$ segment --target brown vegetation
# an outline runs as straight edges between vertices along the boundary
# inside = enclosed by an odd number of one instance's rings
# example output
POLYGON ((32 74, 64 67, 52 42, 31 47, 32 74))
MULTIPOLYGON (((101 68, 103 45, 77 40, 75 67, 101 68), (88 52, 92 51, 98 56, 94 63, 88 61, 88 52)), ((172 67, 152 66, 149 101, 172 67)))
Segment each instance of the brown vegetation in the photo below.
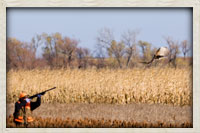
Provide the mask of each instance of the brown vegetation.
MULTIPOLYGON (((66 120, 63 120, 59 118, 51 119, 53 118, 45 118, 37 117, 34 122, 30 123, 28 126, 28 128, 191 128, 193 127, 192 123, 188 122, 176 123, 167 123, 163 121, 158 121, 154 124, 150 124, 145 121, 142 122, 130 121, 112 120, 114 121, 108 120, 104 120, 104 118, 98 120, 94 119, 87 119, 89 118, 79 119, 79 120, 67 118, 66 120)), ((8 119, 7 117, 7 128, 15 128, 16 126, 13 121, 13 119, 11 115, 8 119)), ((17 127, 19 127, 23 128, 25 126, 21 125, 17 127)))
POLYGON ((179 105, 192 105, 192 70, 189 68, 182 68, 178 69, 168 68, 151 68, 149 69, 100 69, 102 70, 90 69, 85 70, 75 69, 72 70, 68 69, 59 69, 51 70, 47 69, 41 70, 12 70, 7 73, 7 102, 13 102, 17 100, 20 92, 25 91, 30 95, 38 93, 52 87, 56 86, 58 88, 56 90, 49 92, 44 96, 43 101, 46 103, 56 102, 61 103, 107 103, 118 104, 141 103, 157 103, 179 105))

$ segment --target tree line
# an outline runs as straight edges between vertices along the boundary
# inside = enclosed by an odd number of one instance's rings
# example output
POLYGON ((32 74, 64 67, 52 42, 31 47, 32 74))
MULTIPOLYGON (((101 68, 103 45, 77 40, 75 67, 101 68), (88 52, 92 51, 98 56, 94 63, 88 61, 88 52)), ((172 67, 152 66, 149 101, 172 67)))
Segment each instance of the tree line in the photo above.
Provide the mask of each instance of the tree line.
MULTIPOLYGON (((7 66, 7 70, 12 69, 22 69, 47 68, 45 67, 54 68, 77 68, 84 69, 93 67, 98 68, 103 68, 107 67, 112 68, 127 68, 140 67, 142 64, 138 62, 151 60, 157 49, 151 43, 137 39, 140 31, 134 30, 128 30, 121 35, 121 40, 117 41, 114 36, 113 31, 107 28, 102 28, 98 33, 96 40, 97 41, 95 50, 92 53, 90 49, 83 47, 79 46, 80 41, 77 39, 63 36, 59 33, 48 34, 44 33, 40 35, 37 35, 32 38, 31 42, 23 42, 14 38, 8 38, 6 47, 7 51, 7 58, 6 62, 7 66), (42 56, 38 58, 36 55, 39 50, 41 50, 42 56)), ((184 56, 183 60, 185 60, 189 53, 192 49, 190 45, 187 40, 177 41, 170 37, 165 37, 166 43, 174 60, 174 64, 176 65, 177 56, 182 52, 183 56, 184 56)))

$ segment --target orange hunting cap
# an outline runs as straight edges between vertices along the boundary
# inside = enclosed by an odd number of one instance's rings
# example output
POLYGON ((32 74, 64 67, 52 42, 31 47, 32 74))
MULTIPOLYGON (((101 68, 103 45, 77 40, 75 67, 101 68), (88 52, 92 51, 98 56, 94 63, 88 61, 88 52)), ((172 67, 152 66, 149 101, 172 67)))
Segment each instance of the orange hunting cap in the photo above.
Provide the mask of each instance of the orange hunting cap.
POLYGON ((28 95, 24 92, 20 93, 19 99, 20 98, 22 98, 27 96, 28 95))

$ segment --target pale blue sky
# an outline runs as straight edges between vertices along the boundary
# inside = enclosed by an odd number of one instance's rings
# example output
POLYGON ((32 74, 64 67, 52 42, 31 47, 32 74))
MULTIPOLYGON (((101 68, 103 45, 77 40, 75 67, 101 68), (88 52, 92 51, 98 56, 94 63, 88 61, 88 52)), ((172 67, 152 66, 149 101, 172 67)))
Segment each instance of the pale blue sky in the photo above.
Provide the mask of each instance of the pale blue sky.
POLYGON ((30 42, 32 37, 37 34, 40 34, 44 32, 49 34, 57 32, 61 33, 64 36, 75 38, 80 40, 79 46, 86 47, 93 51, 96 43, 96 38, 99 30, 105 27, 112 29, 114 33, 116 40, 120 40, 120 36, 124 31, 138 29, 141 31, 138 37, 138 40, 148 41, 157 47, 162 46, 166 46, 166 43, 163 37, 166 36, 170 36, 179 41, 187 40, 192 43, 192 8, 89 8, 91 9, 85 8, 7 8, 7 37, 14 37, 22 41, 30 42))

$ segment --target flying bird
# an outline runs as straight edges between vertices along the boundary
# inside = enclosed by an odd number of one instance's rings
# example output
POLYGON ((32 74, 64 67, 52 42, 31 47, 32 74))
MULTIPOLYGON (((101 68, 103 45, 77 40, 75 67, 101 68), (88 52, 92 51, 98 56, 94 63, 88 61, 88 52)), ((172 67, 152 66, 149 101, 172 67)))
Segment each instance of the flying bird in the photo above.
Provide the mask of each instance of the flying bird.
POLYGON ((150 60, 152 61, 146 62, 141 62, 146 64, 150 64, 156 59, 160 59, 168 56, 169 54, 169 49, 166 47, 160 47, 155 53, 152 59, 150 60))

